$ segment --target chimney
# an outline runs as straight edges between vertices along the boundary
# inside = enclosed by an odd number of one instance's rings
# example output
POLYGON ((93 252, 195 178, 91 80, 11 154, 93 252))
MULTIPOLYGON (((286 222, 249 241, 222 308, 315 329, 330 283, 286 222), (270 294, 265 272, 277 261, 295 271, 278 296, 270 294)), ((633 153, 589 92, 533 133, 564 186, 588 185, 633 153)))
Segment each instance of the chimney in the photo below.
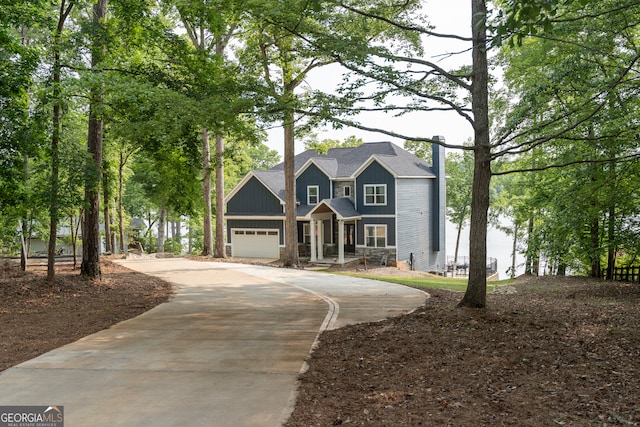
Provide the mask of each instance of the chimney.
POLYGON ((446 192, 445 169, 445 148, 441 146, 437 142, 445 143, 445 137, 436 135, 432 138, 434 142, 432 144, 432 167, 433 171, 436 175, 432 195, 432 204, 433 208, 432 223, 432 250, 437 252, 445 249, 445 234, 446 192))

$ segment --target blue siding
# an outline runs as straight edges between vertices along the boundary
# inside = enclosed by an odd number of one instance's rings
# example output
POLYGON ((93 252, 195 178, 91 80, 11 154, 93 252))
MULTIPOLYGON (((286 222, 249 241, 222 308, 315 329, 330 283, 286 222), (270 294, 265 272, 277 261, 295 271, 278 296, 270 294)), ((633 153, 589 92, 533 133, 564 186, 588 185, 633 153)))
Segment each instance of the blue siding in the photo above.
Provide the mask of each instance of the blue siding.
POLYGON ((226 215, 283 215, 283 208, 279 199, 265 187, 253 176, 227 203, 226 215))
POLYGON ((356 178, 356 208, 362 215, 389 214, 395 214, 395 180, 393 176, 378 163, 374 161, 356 178), (367 184, 386 184, 387 188, 386 200, 387 204, 384 206, 365 206, 364 201, 364 186, 367 184))
POLYGON ((433 215, 432 225, 433 251, 445 250, 445 237, 444 233, 445 229, 446 213, 446 198, 445 149, 436 144, 432 144, 432 167, 438 178, 433 181, 432 203, 433 215))
POLYGON ((383 217, 384 218, 367 217, 357 222, 356 229, 356 246, 365 246, 365 225, 387 225, 387 247, 392 246, 396 246, 396 223, 395 218, 383 217))
POLYGON ((239 228, 246 229, 278 229, 279 233, 280 245, 284 245, 284 220, 241 220, 229 219, 227 222, 227 243, 231 243, 231 230, 239 228))
POLYGON ((296 180, 296 196, 301 205, 307 205, 307 186, 311 186, 315 185, 319 186, 319 201, 325 199, 331 198, 331 183, 328 177, 315 165, 311 164, 296 180))

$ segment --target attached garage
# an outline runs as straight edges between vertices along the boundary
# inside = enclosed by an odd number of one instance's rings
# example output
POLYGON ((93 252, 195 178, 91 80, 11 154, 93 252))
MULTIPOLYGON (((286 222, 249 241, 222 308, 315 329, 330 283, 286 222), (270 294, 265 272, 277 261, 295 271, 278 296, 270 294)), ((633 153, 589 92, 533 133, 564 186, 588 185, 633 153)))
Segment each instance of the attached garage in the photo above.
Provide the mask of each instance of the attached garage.
POLYGON ((275 229, 232 229, 231 236, 232 256, 239 258, 273 258, 278 259, 280 255, 279 246, 279 230, 275 229))

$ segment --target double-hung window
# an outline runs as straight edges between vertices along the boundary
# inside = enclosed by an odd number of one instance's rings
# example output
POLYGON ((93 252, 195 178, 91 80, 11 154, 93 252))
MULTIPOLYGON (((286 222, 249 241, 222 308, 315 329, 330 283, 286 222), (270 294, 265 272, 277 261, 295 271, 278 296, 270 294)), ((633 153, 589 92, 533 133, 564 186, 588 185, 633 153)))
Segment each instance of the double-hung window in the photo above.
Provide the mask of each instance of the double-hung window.
POLYGON ((378 205, 382 206, 387 204, 387 200, 386 193, 387 188, 386 184, 365 184, 364 187, 364 205, 378 205))
POLYGON ((373 247, 382 248, 386 247, 387 235, 387 229, 386 225, 365 225, 365 247, 373 247))
POLYGON ((315 205, 319 203, 319 186, 315 185, 313 186, 308 186, 307 189, 307 204, 310 205, 315 205))
POLYGON ((307 244, 309 244, 311 240, 310 237, 311 233, 310 232, 310 224, 308 223, 304 223, 303 226, 303 242, 307 244))

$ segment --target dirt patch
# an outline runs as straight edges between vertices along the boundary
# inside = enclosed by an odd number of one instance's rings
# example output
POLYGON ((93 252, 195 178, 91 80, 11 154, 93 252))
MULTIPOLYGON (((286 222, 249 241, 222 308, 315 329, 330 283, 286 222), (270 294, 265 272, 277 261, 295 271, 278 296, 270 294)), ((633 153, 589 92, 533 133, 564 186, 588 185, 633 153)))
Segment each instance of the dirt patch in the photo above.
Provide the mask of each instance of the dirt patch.
POLYGON ((79 276, 79 272, 66 265, 57 266, 56 280, 52 283, 46 282, 46 266, 33 266, 27 273, 23 273, 15 262, 0 260, 0 339, 0 371, 88 335, 140 314, 167 300, 172 292, 169 284, 158 279, 135 272, 106 260, 101 263, 102 280, 88 280, 79 276))
POLYGON ((514 292, 489 295, 486 310, 454 308, 463 295, 435 289, 423 308, 410 315, 375 323, 355 325, 324 333, 310 359, 308 371, 302 375, 297 404, 288 426, 364 425, 369 426, 458 426, 471 425, 494 426, 585 426, 638 425, 640 421, 640 315, 640 288, 636 285, 599 282, 581 279, 536 278, 512 287, 514 292))

